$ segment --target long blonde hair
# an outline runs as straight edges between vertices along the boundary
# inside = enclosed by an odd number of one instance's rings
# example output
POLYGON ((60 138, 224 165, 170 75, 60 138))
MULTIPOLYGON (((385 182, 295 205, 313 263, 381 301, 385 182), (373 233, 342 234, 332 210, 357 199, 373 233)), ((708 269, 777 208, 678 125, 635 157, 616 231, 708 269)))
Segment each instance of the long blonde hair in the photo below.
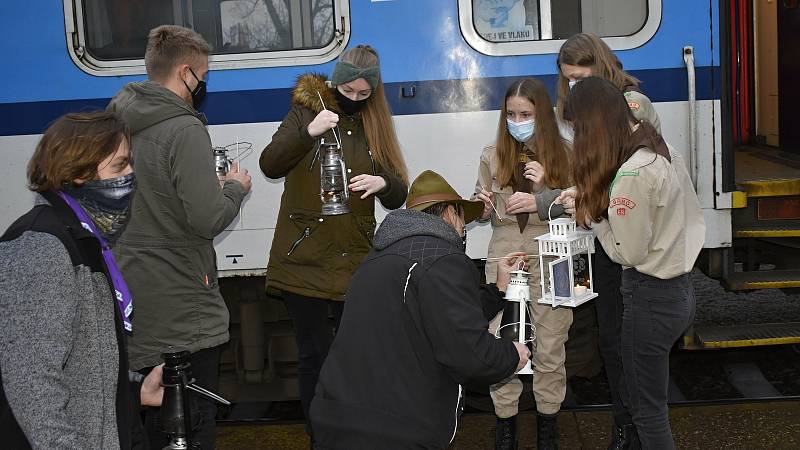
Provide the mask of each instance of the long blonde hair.
MULTIPOLYGON (((386 98, 382 79, 379 79, 361 113, 364 129, 368 144, 374 155, 377 163, 384 169, 395 175, 408 185, 407 169, 396 134, 391 112, 386 98)), ((379 66, 379 57, 377 53, 370 45, 358 45, 342 53, 340 60, 361 68, 379 66)))
POLYGON ((567 188, 570 184, 570 168, 569 155, 564 140, 561 138, 550 98, 544 85, 535 78, 522 78, 511 85, 506 92, 501 109, 496 144, 498 163, 497 173, 494 175, 501 186, 516 185, 515 170, 524 145, 512 137, 507 128, 507 103, 509 98, 514 97, 527 98, 534 106, 534 120, 535 124, 534 147, 536 158, 545 168, 545 184, 551 188, 567 188))
POLYGON ((606 79, 621 91, 625 91, 630 87, 638 88, 639 80, 624 71, 622 64, 605 42, 596 35, 588 33, 579 33, 566 40, 559 51, 557 65, 559 76, 557 88, 557 110, 559 117, 563 118, 564 103, 569 91, 569 81, 564 75, 561 68, 562 64, 572 65, 591 68, 591 75, 606 79))

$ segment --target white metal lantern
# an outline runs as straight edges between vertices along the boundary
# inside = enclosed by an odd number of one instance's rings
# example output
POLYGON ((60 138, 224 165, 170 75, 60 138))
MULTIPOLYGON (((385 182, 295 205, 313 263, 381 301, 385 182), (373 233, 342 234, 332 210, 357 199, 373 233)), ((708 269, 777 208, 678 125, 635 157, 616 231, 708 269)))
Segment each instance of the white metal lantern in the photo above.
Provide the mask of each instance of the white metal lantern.
MULTIPOLYGON (((528 282, 530 273, 520 269, 510 272, 510 280, 506 289, 505 299, 507 300, 500 325, 495 332, 495 337, 513 340, 525 344, 530 344, 532 352, 535 347, 536 332, 529 309, 530 297, 530 288, 528 282)), ((533 374, 531 362, 529 359, 524 367, 516 373, 520 374, 533 374)))
POLYGON ((593 289, 593 282, 591 256, 594 252, 594 236, 593 232, 577 228, 575 220, 568 218, 560 218, 549 221, 550 233, 536 237, 539 244, 539 262, 542 298, 538 299, 539 303, 554 306, 576 307, 598 296, 593 289))

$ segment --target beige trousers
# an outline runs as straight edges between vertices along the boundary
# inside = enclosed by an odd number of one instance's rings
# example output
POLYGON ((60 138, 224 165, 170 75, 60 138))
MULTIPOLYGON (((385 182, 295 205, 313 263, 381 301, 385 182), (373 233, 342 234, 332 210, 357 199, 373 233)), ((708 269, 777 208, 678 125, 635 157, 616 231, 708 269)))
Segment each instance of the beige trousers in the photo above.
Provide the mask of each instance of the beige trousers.
MULTIPOLYGON (((538 412, 545 414, 556 414, 559 410, 566 394, 565 345, 572 320, 572 309, 563 307, 555 309, 547 305, 538 304, 536 300, 541 297, 540 274, 538 264, 538 244, 535 237, 548 232, 547 224, 530 223, 521 234, 515 222, 514 224, 494 227, 488 253, 489 258, 503 256, 513 251, 523 251, 532 256, 531 261, 530 293, 533 317, 533 322, 536 328, 536 347, 533 353, 533 390, 538 412)), ((523 389, 522 384, 516 375, 512 376, 491 387, 490 392, 495 408, 497 417, 506 418, 517 414, 519 397, 523 389)), ((489 261, 486 265, 486 282, 495 282, 497 275, 497 263, 489 261)), ((502 320, 502 311, 490 323, 489 332, 494 333, 502 320)))

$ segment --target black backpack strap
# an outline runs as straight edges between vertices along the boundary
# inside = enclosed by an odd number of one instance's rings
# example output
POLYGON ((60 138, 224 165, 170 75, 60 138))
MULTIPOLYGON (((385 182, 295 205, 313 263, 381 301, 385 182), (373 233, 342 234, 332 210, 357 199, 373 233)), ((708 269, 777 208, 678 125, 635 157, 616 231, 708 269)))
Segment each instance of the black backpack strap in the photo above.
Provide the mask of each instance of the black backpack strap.
POLYGON ((57 237, 64 246, 68 252, 73 266, 77 266, 83 264, 85 260, 83 253, 77 243, 76 237, 72 235, 73 227, 80 226, 76 219, 74 224, 65 225, 63 218, 59 217, 59 213, 63 213, 50 205, 44 204, 35 205, 29 212, 22 216, 13 223, 0 238, 0 242, 12 241, 18 238, 26 231, 31 231, 47 233, 57 237))

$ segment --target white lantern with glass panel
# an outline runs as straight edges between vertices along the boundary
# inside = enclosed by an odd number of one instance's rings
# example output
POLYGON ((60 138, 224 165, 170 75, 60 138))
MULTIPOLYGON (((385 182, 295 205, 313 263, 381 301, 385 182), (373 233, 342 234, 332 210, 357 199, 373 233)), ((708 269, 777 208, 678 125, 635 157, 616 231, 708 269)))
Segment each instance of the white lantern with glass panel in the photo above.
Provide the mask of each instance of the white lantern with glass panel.
POLYGON ((555 307, 559 306, 576 307, 596 297, 593 287, 591 256, 594 252, 594 236, 593 232, 577 228, 575 220, 569 218, 557 218, 549 221, 550 233, 536 237, 539 244, 539 258, 540 280, 542 296, 537 300, 541 304, 547 304, 555 307))

